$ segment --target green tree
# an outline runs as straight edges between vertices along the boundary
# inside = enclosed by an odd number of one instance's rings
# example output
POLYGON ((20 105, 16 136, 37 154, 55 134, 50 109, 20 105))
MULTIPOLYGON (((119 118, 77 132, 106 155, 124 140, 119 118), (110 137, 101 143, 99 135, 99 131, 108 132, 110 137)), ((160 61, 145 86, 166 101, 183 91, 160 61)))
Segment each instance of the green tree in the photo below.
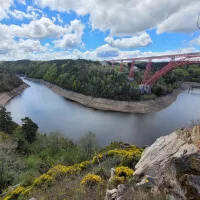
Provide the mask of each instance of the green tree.
POLYGON ((22 129, 25 139, 30 143, 32 143, 36 138, 36 133, 38 129, 38 125, 31 120, 30 118, 26 117, 23 119, 22 120, 22 129))
POLYGON ((11 134, 13 129, 13 126, 14 124, 12 120, 11 114, 9 111, 8 113, 5 107, 0 107, 0 130, 5 132, 9 134, 11 134))
POLYGON ((93 156, 93 155, 95 151, 95 150, 97 147, 97 142, 96 135, 94 133, 90 132, 89 132, 83 136, 80 140, 79 142, 80 146, 86 154, 88 160, 89 159, 93 156))

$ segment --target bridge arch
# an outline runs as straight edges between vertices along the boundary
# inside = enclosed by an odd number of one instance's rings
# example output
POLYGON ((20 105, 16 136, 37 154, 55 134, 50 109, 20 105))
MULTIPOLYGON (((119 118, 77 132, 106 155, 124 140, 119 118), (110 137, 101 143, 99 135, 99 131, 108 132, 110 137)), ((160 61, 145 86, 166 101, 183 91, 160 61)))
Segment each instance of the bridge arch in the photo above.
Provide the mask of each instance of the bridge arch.
POLYGON ((129 78, 134 78, 134 63, 137 61, 147 61, 146 69, 144 74, 144 78, 141 84, 144 85, 152 85, 160 78, 167 73, 179 67, 181 67, 188 64, 200 64, 200 52, 197 52, 193 53, 177 54, 165 55, 157 56, 141 57, 129 58, 125 59, 113 60, 108 60, 104 62, 111 63, 112 63, 112 67, 114 70, 114 63, 118 63, 121 62, 120 72, 121 71, 123 66, 122 63, 125 62, 131 62, 132 64, 130 69, 129 78), (153 59, 160 60, 158 59, 163 60, 170 59, 170 61, 167 65, 156 72, 155 73, 155 74, 151 76, 151 72, 152 62, 153 59))

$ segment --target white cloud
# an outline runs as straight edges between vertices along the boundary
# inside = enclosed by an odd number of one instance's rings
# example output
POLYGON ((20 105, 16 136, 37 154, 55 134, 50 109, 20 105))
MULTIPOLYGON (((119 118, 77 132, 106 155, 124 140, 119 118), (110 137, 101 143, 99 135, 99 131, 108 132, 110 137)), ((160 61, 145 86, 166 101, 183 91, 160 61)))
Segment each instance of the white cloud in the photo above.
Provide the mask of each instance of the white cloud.
POLYGON ((149 52, 142 52, 138 50, 132 51, 120 51, 119 49, 111 47, 108 45, 104 45, 99 47, 92 51, 90 51, 80 52, 79 50, 75 49, 72 51, 67 50, 57 51, 52 51, 52 49, 49 49, 49 45, 47 44, 44 46, 38 47, 34 49, 31 44, 27 44, 28 48, 25 47, 21 50, 16 48, 20 48, 19 47, 12 49, 12 43, 8 46, 8 43, 3 46, 9 48, 10 47, 11 49, 6 50, 2 48, 2 43, 0 46, 0 60, 16 60, 23 59, 40 60, 44 60, 61 59, 75 59, 80 58, 90 60, 107 60, 112 59, 131 58, 140 56, 151 56, 168 54, 181 53, 189 53, 197 51, 197 49, 190 47, 192 48, 186 48, 178 49, 173 51, 157 52, 147 51, 149 52), (40 51, 37 50, 40 49, 40 51))
POLYGON ((32 6, 27 6, 26 11, 26 13, 22 11, 16 9, 12 10, 9 10, 7 13, 12 17, 19 20, 27 19, 36 20, 40 18, 43 14, 43 11, 32 6))
POLYGON ((52 17, 53 22, 54 22, 58 21, 61 25, 63 23, 63 19, 62 19, 60 14, 57 14, 56 17, 52 17))
POLYGON ((3 18, 8 18, 9 17, 8 14, 10 7, 14 4, 13 0, 0 0, 0 20, 5 19, 3 18))
POLYGON ((32 6, 27 6, 27 12, 37 12, 42 14, 43 12, 43 11, 39 9, 32 6))
POLYGON ((41 16, 35 12, 27 13, 14 9, 13 11, 9 11, 9 14, 14 18, 20 20, 22 20, 26 18, 29 19, 34 19, 35 20, 41 16))
POLYGON ((99 47, 95 50, 96 56, 96 57, 103 58, 107 58, 118 57, 119 55, 119 51, 120 53, 119 49, 111 47, 110 46, 106 44, 107 45, 103 45, 99 47))
POLYGON ((21 39, 20 38, 19 42, 16 43, 16 47, 20 50, 21 50, 25 52, 31 52, 38 51, 36 52, 41 51, 46 51, 48 47, 48 44, 47 44, 44 46, 42 46, 39 40, 25 39, 27 40, 21 39))
POLYGON ((17 0, 18 2, 24 5, 26 5, 26 0, 17 0))
POLYGON ((81 31, 83 31, 81 26, 78 26, 78 24, 74 23, 76 21, 75 19, 74 22, 71 22, 69 26, 61 26, 54 24, 54 22, 48 18, 44 17, 40 18, 42 19, 32 21, 28 24, 22 24, 21 26, 15 25, 8 25, 0 24, 0 35, 1 33, 3 34, 7 33, 7 35, 11 36, 32 38, 36 38, 41 39, 39 38, 54 37, 59 37, 71 32, 75 31, 76 33, 80 34, 81 31))
POLYGON ((128 51, 122 51, 116 48, 110 47, 110 46, 106 44, 99 47, 92 51, 80 52, 78 53, 81 58, 85 59, 100 60, 121 59, 139 57, 144 57, 160 55, 175 54, 196 52, 198 50, 193 47, 177 49, 178 50, 172 50, 161 52, 154 52, 150 51, 146 52, 141 52, 140 50, 128 51))
POLYGON ((200 36, 199 36, 195 38, 189 42, 189 44, 197 46, 200 46, 200 36))
POLYGON ((159 0, 149 1, 151 0, 143 0, 139 1, 133 0, 115 0, 117 1, 109 0, 78 0, 74 1, 68 0, 35 0, 36 4, 41 7, 48 7, 53 10, 64 11, 69 12, 73 10, 80 15, 90 14, 90 18, 91 24, 94 29, 99 29, 103 31, 110 30, 111 36, 131 36, 136 33, 158 27, 157 33, 170 32, 191 32, 196 30, 196 21, 200 6, 200 0, 162 0, 162 2, 159 0))
POLYGON ((166 32, 182 32, 189 33, 197 30, 197 25, 196 27, 197 21, 198 13, 200 10, 200 1, 192 3, 189 4, 191 5, 185 6, 175 13, 174 13, 165 20, 160 24, 158 25, 157 30, 156 32, 159 34, 166 32))
POLYGON ((70 33, 65 34, 62 38, 53 42, 55 46, 55 47, 60 48, 74 48, 80 45, 82 45, 82 38, 84 27, 84 25, 78 20, 73 20, 75 21, 71 21, 69 27, 68 25, 68 30, 70 33))
POLYGON ((68 34, 64 35, 62 39, 56 40, 53 42, 55 46, 55 47, 60 48, 74 48, 78 46, 78 44, 79 46, 81 42, 81 38, 78 35, 74 34, 68 34))
MULTIPOLYGON (((48 49, 48 45, 42 46, 39 40, 26 39, 26 40, 21 38, 19 41, 15 41, 14 39, 7 39, 1 42, 0 45, 0 54, 2 55, 19 52, 22 54, 38 52, 43 51, 47 51, 48 49)), ((23 55, 22 56, 23 58, 23 55)))
POLYGON ((57 19, 59 23, 63 23, 63 19, 61 18, 60 14, 57 14, 57 19))
POLYGON ((53 22, 56 22, 56 17, 52 17, 53 22))
POLYGON ((114 40, 113 37, 108 36, 108 37, 105 38, 105 42, 107 42, 110 46, 120 48, 126 48, 139 47, 143 47, 148 45, 152 43, 152 41, 150 35, 145 32, 144 32, 140 34, 132 37, 130 38, 126 38, 118 39, 114 40))

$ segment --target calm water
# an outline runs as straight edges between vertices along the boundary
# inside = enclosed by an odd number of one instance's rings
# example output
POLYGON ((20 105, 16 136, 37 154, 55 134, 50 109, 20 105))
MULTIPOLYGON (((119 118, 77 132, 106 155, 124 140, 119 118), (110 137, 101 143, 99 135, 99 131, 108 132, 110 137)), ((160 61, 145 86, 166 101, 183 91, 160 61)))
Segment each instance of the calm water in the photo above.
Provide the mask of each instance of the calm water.
POLYGON ((100 144, 102 145, 106 145, 113 141, 122 141, 138 145, 138 146, 149 145, 153 143, 159 136, 165 135, 180 127, 185 126, 192 120, 200 119, 200 90, 195 90, 189 93, 185 91, 179 95, 177 101, 168 108, 160 112, 148 114, 129 114, 100 111, 84 107, 76 103, 69 101, 53 92, 41 84, 23 80, 32 87, 27 89, 20 95, 11 100, 6 106, 8 110, 12 112, 13 119, 17 122, 21 123, 20 119, 26 116, 30 117, 33 121, 37 123, 41 132, 44 133, 49 133, 55 131, 60 131, 71 138, 76 141, 85 133, 91 131, 95 133, 100 144))

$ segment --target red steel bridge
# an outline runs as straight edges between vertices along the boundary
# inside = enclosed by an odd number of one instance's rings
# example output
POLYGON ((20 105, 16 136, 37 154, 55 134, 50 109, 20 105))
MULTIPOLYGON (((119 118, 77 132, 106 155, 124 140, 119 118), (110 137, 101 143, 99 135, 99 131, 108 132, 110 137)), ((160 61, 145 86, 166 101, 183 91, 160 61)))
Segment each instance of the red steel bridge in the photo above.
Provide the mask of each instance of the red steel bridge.
POLYGON ((147 61, 146 69, 145 71, 143 80, 142 85, 152 85, 160 78, 167 73, 173 70, 174 69, 181 67, 185 65, 194 64, 200 64, 200 52, 197 52, 193 53, 178 54, 164 55, 159 56, 139 57, 125 59, 111 60, 105 60, 106 63, 112 63, 112 67, 114 70, 115 64, 120 62, 120 67, 119 71, 122 72, 124 63, 129 63, 131 62, 130 72, 129 73, 129 77, 130 79, 134 78, 134 65, 136 61, 147 61), (159 70, 153 75, 151 75, 151 69, 153 60, 159 61, 164 61, 169 60, 168 64, 159 70))

